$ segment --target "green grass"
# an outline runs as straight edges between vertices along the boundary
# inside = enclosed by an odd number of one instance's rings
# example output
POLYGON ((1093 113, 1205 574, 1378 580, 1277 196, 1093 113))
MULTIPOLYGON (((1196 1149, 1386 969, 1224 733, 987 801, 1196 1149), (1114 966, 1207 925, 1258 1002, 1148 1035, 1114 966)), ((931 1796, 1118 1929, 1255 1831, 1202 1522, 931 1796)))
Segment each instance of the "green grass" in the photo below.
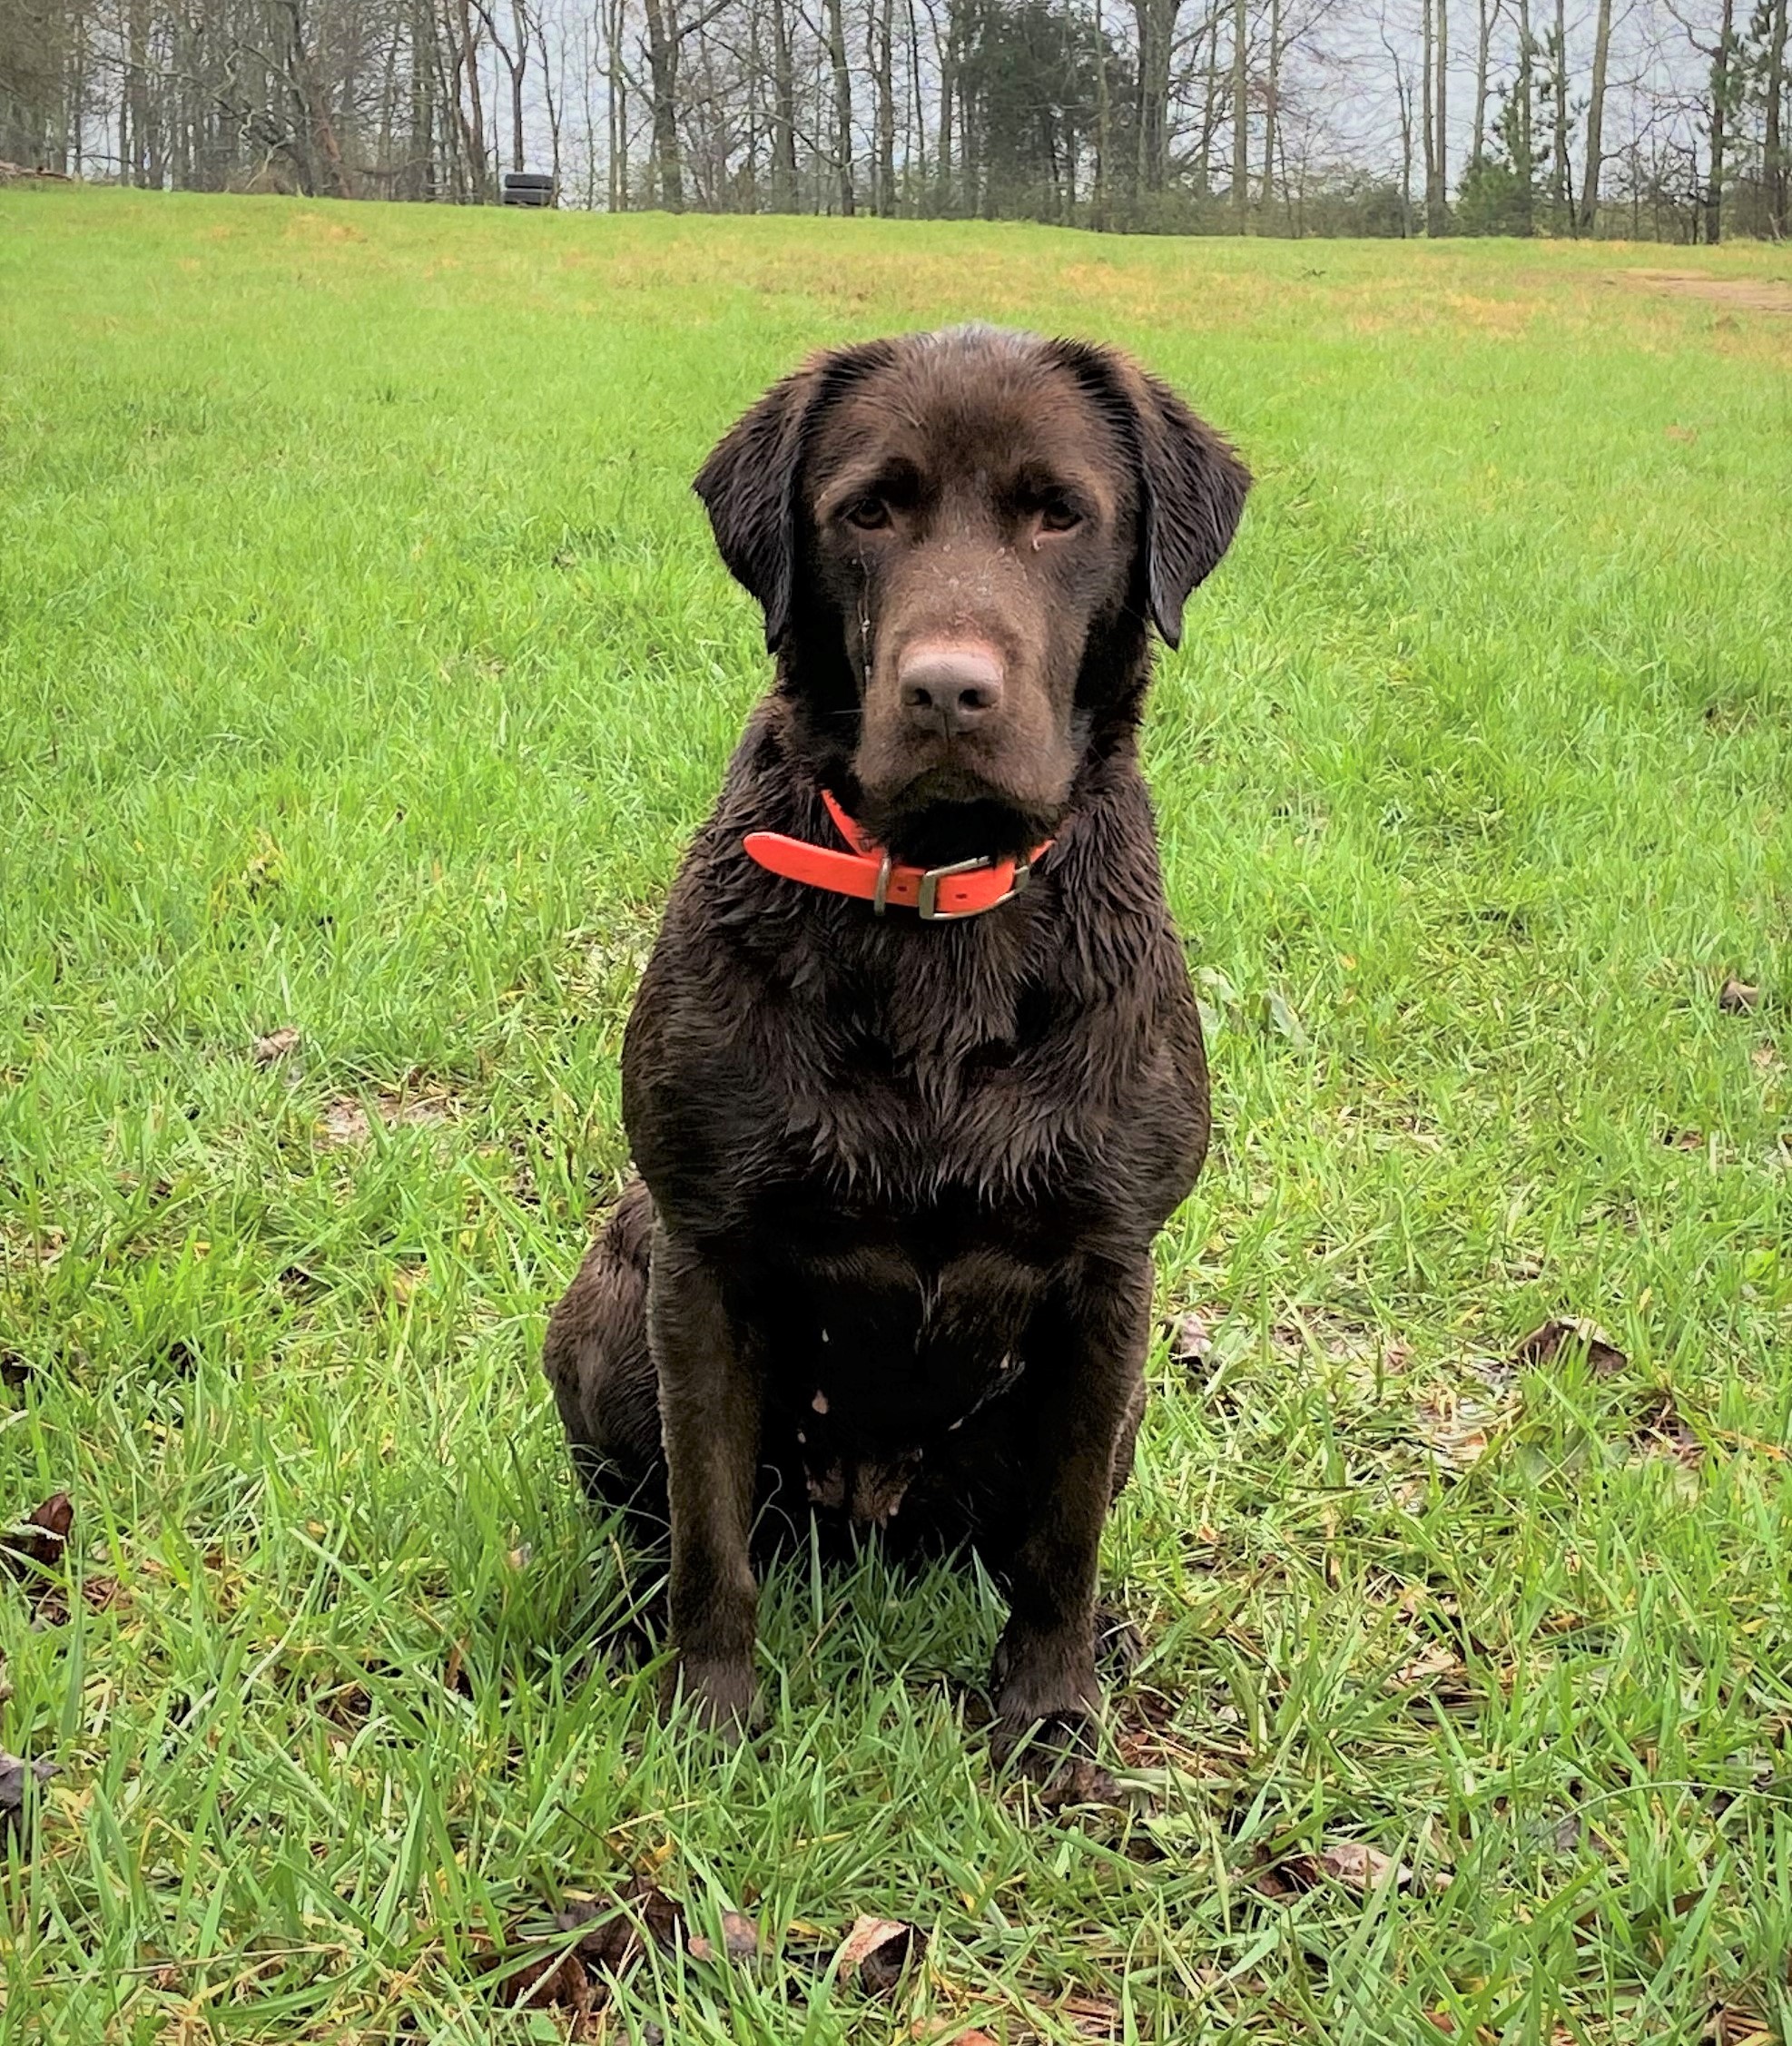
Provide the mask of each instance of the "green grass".
MULTIPOLYGON (((651 1954, 584 2030, 615 2042, 911 2041, 1601 2041, 1784 2038, 1792 2021, 1792 320, 1626 280, 1659 250, 1097 241, 1030 229, 520 216, 79 192, 0 199, 0 1523, 65 1489, 76 1514, 66 1572, 0 1587, 0 1746, 62 1766, 0 1872, 0 2035, 45 2042, 559 2039, 567 2013, 500 2008, 483 1949, 644 1868, 697 1920, 748 1910, 767 1949, 756 1965, 651 1954), (1214 1018, 1219 1139, 1206 1177, 1162 1244, 1165 1313, 1202 1310, 1213 1341, 1193 1366, 1158 1346, 1143 1460, 1106 1552, 1149 1655, 1113 1705, 1127 1809, 1055 1812, 993 1772, 966 1715, 1000 1610, 968 1575, 777 1574, 765 1598, 766 1736, 729 1761, 654 1716, 654 1672, 590 1649, 644 1571, 575 1501, 536 1364, 543 1313, 625 1167, 615 1072, 621 1025, 668 878, 764 674, 755 616, 714 561, 687 477, 760 385, 817 343, 970 315, 1098 334, 1134 347, 1241 440, 1262 478, 1240 542, 1161 672, 1149 747, 1171 888, 1214 1018), (891 2002, 816 1965, 859 1913, 917 1921, 931 1944, 891 2002), (1558 1314, 1596 1318, 1622 1356, 1507 1363, 1524 1332, 1558 1314), (1334 1843, 1367 1842, 1416 1872, 1369 1896, 1314 1873, 1334 1843), (1761 989, 1752 1013, 1719 1008, 1728 974, 1761 989), (254 1040, 286 1026, 297 1051, 258 1065, 254 1040)), ((1675 251, 1711 278, 1784 279, 1783 251, 1675 251)))

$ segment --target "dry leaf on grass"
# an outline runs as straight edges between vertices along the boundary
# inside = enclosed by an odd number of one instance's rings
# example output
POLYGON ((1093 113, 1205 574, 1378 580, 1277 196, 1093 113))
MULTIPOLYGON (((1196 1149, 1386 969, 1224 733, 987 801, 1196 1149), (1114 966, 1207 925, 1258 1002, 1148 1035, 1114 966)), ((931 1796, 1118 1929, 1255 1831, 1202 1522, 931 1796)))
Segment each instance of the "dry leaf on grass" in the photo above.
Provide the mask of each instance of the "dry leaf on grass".
POLYGON ((320 1126, 324 1136, 332 1143, 343 1145, 363 1141, 369 1135, 374 1116, 387 1128, 438 1126, 452 1122, 459 1112, 458 1104, 448 1095, 409 1095, 384 1088, 374 1097, 371 1106, 354 1097, 341 1096, 327 1104, 320 1126))
MULTIPOLYGON (((757 1956, 760 1944, 757 1928, 751 1920, 737 1912, 728 1911, 722 1913, 723 1951, 726 1958, 733 1960, 749 1960, 757 1956)), ((697 1934, 689 1937, 687 1950, 694 1959, 706 1960, 715 1957, 714 1943, 704 1935, 697 1934)))
POLYGON ((1331 1843, 1316 1855, 1296 1854, 1261 1871, 1255 1886, 1266 1895, 1281 1896, 1314 1888, 1327 1879, 1367 1896, 1387 1887, 1407 1891, 1446 1888, 1452 1878, 1441 1872, 1427 1878, 1417 1876, 1411 1868, 1367 1844, 1345 1841, 1331 1843))
POLYGON ((856 1974, 861 1987, 874 1997, 892 1994, 909 1967, 921 1962, 927 1944, 927 1933, 911 1923, 862 1915, 857 1919, 832 1957, 837 1980, 856 1974))
POLYGON ((255 1039, 252 1048, 252 1057, 255 1064, 265 1067, 278 1064, 290 1056, 298 1048, 301 1040, 301 1034, 296 1027, 283 1026, 255 1039))
POLYGON ((598 1993, 576 1949, 565 1953, 526 1962, 504 1973, 500 1994, 505 2004, 511 2009, 567 2009, 582 2017, 591 2010, 598 1993))
POLYGON ((1402 1691, 1422 1691, 1445 1697, 1465 1697, 1472 1694, 1466 1667, 1461 1656, 1443 1643, 1430 1643, 1394 1673, 1389 1681, 1390 1687, 1402 1691))
POLYGON ((70 1496, 64 1491, 52 1496, 15 1529, 0 1535, 0 1561, 14 1576, 30 1580, 56 1569, 62 1562, 73 1528, 73 1509, 70 1496))
POLYGON ((366 1111, 359 1101, 344 1097, 332 1101, 326 1107, 321 1121, 322 1132, 334 1143, 358 1142, 368 1136, 370 1126, 366 1111))
POLYGON ((1492 1432, 1502 1416, 1499 1409, 1488 1402, 1450 1392, 1438 1392, 1416 1410, 1418 1437, 1438 1463, 1459 1471, 1470 1468, 1486 1453, 1491 1445, 1492 1432))
POLYGON ((1207 1362, 1212 1346, 1214 1324, 1202 1310, 1191 1309, 1176 1317, 1167 1326, 1169 1362, 1187 1368, 1207 1362))
MULTIPOLYGON (((716 1958, 716 1945, 707 1935, 690 1933, 683 1907, 645 1876, 637 1875, 620 1899, 602 1897, 576 1901, 555 1914, 555 1926, 563 1933, 586 1928, 571 1951, 590 1966, 619 1973, 638 1959, 646 1937, 666 1952, 682 1948, 698 1962, 716 1958)), ((731 1960, 751 1959, 760 1952, 760 1937, 753 1920, 731 1909, 721 1915, 722 1953, 731 1960)))
POLYGON ((1078 2037, 1102 2041, 1118 2039, 1122 2035, 1123 2021, 1118 2006, 1107 1999, 1086 1997, 1071 1997, 1057 2007, 1060 2015, 1068 2016, 1078 2037))
POLYGON ((1704 1444, 1686 1421, 1670 1392, 1663 1391, 1651 1396, 1643 1408, 1631 1436, 1632 1443, 1644 1453, 1671 1456, 1689 1469, 1699 1464, 1705 1456, 1704 1444))
POLYGON ((1394 1887, 1409 1889, 1416 1885, 1436 1889, 1446 1888, 1451 1878, 1440 1873, 1422 1882, 1411 1868, 1364 1843, 1337 1842, 1324 1848, 1316 1861, 1321 1874, 1364 1894, 1380 1888, 1391 1881, 1394 1887))
POLYGON ((10 1831, 23 1831, 26 1777, 34 1778, 40 1789, 60 1771, 56 1766, 44 1759, 29 1762, 0 1749, 0 1854, 4 1853, 5 1839, 10 1831))
POLYGON ((1718 1007, 1722 1013, 1734 1015, 1752 1013, 1759 1005, 1760 990, 1758 986, 1744 982, 1737 976, 1729 976, 1724 982, 1718 996, 1718 1007))
POLYGON ((1555 1360, 1564 1350, 1583 1349, 1593 1373, 1600 1378, 1614 1375, 1626 1368, 1629 1360, 1597 1323, 1586 1318, 1551 1319, 1524 1336, 1513 1349, 1512 1362, 1516 1365, 1540 1367, 1555 1360))

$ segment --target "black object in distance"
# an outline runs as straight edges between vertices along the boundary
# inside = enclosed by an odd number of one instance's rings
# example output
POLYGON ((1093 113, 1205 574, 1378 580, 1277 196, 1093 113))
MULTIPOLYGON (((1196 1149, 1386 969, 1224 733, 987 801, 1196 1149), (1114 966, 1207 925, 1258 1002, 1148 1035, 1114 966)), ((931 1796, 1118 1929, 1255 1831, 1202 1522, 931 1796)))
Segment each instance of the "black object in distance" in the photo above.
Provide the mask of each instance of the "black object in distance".
POLYGON ((555 180, 552 174, 513 172, 503 174, 501 192, 501 204, 548 208, 556 203, 555 180))

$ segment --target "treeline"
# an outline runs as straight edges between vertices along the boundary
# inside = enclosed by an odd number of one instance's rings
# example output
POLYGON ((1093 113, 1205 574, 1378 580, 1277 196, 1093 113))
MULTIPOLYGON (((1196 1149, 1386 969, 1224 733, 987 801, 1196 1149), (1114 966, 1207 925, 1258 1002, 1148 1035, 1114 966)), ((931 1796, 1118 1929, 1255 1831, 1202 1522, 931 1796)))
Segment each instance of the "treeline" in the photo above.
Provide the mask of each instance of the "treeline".
POLYGON ((1792 112, 1786 0, 0 0, 0 164, 159 188, 256 190, 468 203, 490 202, 507 169, 552 170, 565 202, 597 207, 1032 219, 1108 230, 1293 234, 1602 233, 1710 242, 1735 232, 1783 238, 1792 217, 1792 112))

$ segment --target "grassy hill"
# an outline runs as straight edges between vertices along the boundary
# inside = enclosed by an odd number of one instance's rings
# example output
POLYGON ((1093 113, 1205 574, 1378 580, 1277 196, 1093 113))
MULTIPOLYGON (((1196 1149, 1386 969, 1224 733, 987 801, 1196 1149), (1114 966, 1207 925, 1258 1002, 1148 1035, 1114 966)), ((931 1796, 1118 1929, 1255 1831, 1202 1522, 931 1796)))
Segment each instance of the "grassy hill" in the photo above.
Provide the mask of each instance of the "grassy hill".
POLYGON ((0 1574, 0 1747, 62 1767, 0 1855, 0 2032, 48 2042, 595 2039, 756 2042, 1768 2039, 1792 2022, 1792 316, 1785 252, 1555 245, 1119 241, 1018 227, 624 219, 13 190, 0 220, 0 1526, 68 1494, 73 1527, 0 1574), (765 674, 755 616, 714 561, 688 477, 767 379, 821 342, 973 316, 1127 343, 1239 439, 1261 478, 1240 542, 1161 669, 1149 751, 1172 892, 1211 1015, 1220 1136, 1207 1176, 1165 1240, 1157 1396, 1106 1565, 1148 1647, 1113 1708, 1123 1807, 1055 1811, 992 1771, 972 1722, 999 1605, 967 1576, 781 1573, 765 1598, 766 1736, 729 1760, 654 1717, 655 1673, 601 1644, 652 1572, 576 1506, 536 1362, 542 1317, 625 1168, 615 1059, 665 885, 765 674), (610 1987, 554 1976, 513 2016, 488 1968, 570 1902, 652 1883, 717 1943, 724 1909, 757 1922, 756 1961, 649 1949, 610 1987), (889 1997, 828 1959, 858 1914, 915 1922, 930 1944, 889 1997), (1584 1316, 1601 1343, 1521 1339, 1584 1316))

